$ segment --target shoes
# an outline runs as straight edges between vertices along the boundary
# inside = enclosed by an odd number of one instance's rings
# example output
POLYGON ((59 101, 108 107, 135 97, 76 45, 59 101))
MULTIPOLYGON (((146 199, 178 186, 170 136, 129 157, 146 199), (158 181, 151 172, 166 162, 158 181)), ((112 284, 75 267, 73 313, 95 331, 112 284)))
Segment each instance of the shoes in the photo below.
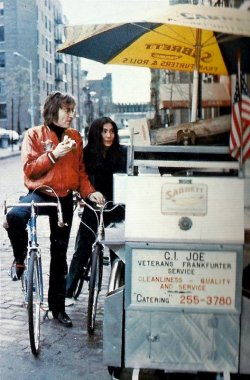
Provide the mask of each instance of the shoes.
POLYGON ((75 304, 75 300, 72 298, 67 298, 66 296, 65 301, 65 307, 70 307, 74 305, 75 304))
POLYGON ((66 290, 65 299, 65 307, 69 307, 74 305, 75 303, 74 299, 73 298, 73 291, 71 290, 66 290))
POLYGON ((53 318, 56 319, 62 324, 66 327, 72 327, 72 322, 70 318, 65 311, 59 312, 52 311, 53 318))
POLYGON ((12 281, 15 281, 20 280, 21 277, 24 271, 25 267, 24 262, 20 261, 18 261, 14 260, 11 267, 10 273, 12 281))

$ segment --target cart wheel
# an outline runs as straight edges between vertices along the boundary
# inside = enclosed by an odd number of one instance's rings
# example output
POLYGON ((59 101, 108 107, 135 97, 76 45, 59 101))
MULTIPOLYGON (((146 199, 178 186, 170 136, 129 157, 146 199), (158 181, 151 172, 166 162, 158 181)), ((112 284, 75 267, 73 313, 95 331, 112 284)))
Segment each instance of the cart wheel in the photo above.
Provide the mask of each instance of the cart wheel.
POLYGON ((114 260, 112 264, 111 272, 109 280, 108 289, 108 293, 112 292, 120 287, 124 285, 124 278, 125 266, 123 262, 118 258, 114 260))

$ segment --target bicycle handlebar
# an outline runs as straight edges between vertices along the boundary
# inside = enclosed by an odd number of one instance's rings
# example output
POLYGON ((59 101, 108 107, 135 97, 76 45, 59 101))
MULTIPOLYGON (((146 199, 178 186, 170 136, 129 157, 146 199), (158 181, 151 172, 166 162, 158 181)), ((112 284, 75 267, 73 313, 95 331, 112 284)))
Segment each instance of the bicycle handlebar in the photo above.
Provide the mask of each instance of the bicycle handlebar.
POLYGON ((30 202, 26 202, 20 203, 22 202, 17 203, 13 203, 6 205, 6 200, 4 203, 4 212, 5 216, 7 214, 7 210, 8 208, 17 207, 33 207, 31 206, 38 207, 57 207, 58 219, 58 225, 59 227, 63 227, 68 224, 65 223, 64 224, 62 210, 60 201, 56 202, 36 202, 32 201, 30 202))
POLYGON ((91 206, 86 202, 83 201, 84 205, 85 205, 94 211, 101 212, 110 212, 112 211, 120 205, 118 204, 114 205, 111 209, 106 209, 107 204, 113 201, 109 201, 103 204, 96 204, 96 208, 95 208, 91 206))
POLYGON ((119 206, 123 206, 119 204, 114 205, 111 209, 106 209, 106 208, 109 203, 113 203, 112 201, 108 201, 103 204, 96 204, 96 208, 93 207, 83 199, 82 198, 79 193, 75 193, 75 197, 77 201, 85 206, 86 206, 95 213, 97 220, 97 232, 93 231, 93 229, 89 226, 85 222, 81 220, 81 223, 87 227, 94 235, 96 240, 95 241, 104 239, 104 227, 103 214, 107 212, 111 212, 119 206), (97 213, 99 213, 99 219, 97 214, 97 213))
POLYGON ((106 209, 107 204, 109 203, 113 203, 112 201, 108 201, 103 204, 100 204, 96 203, 96 208, 93 207, 89 205, 89 203, 84 200, 80 195, 79 193, 75 193, 75 196, 78 202, 83 204, 85 207, 85 205, 93 211, 96 212, 110 212, 112 211, 119 206, 121 205, 117 204, 115 205, 110 209, 106 209))

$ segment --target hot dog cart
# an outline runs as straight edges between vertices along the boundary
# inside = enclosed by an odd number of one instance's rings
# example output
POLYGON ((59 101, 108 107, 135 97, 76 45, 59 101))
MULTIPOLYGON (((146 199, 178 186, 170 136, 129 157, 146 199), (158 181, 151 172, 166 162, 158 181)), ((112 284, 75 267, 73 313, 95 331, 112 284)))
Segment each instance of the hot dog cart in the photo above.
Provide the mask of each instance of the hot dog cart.
POLYGON ((106 230, 106 242, 118 255, 111 272, 109 290, 105 298, 104 311, 103 351, 105 364, 109 367, 119 367, 132 368, 138 373, 140 368, 159 369, 169 372, 212 372, 223 373, 224 379, 229 378, 231 373, 238 373, 239 367, 241 304, 241 292, 244 232, 244 182, 238 162, 230 158, 227 146, 160 146, 138 147, 131 146, 128 155, 128 175, 116 174, 114 180, 115 203, 124 203, 126 207, 126 218, 118 237, 111 228, 106 230))

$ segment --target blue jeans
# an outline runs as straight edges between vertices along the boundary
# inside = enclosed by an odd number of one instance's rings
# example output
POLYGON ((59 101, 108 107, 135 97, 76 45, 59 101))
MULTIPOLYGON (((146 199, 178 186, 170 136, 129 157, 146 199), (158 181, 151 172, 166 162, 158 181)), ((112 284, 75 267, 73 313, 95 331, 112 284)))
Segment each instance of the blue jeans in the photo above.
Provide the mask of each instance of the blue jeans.
MULTIPOLYGON (((69 196, 59 198, 61 203, 64 223, 68 225, 60 228, 58 224, 57 210, 53 207, 42 207, 38 209, 39 215, 49 215, 50 235, 50 254, 51 254, 48 299, 49 309, 55 312, 64 311, 65 309, 65 279, 67 272, 67 260, 66 256, 73 216, 73 205, 72 194, 67 195, 69 196)), ((7 217, 8 228, 7 232, 12 245, 14 256, 16 261, 23 262, 27 250, 28 238, 26 229, 27 223, 30 217, 30 207, 14 207, 8 212, 7 217)), ((24 203, 33 201, 37 202, 55 202, 55 198, 41 192, 29 193, 20 201, 24 203)))

